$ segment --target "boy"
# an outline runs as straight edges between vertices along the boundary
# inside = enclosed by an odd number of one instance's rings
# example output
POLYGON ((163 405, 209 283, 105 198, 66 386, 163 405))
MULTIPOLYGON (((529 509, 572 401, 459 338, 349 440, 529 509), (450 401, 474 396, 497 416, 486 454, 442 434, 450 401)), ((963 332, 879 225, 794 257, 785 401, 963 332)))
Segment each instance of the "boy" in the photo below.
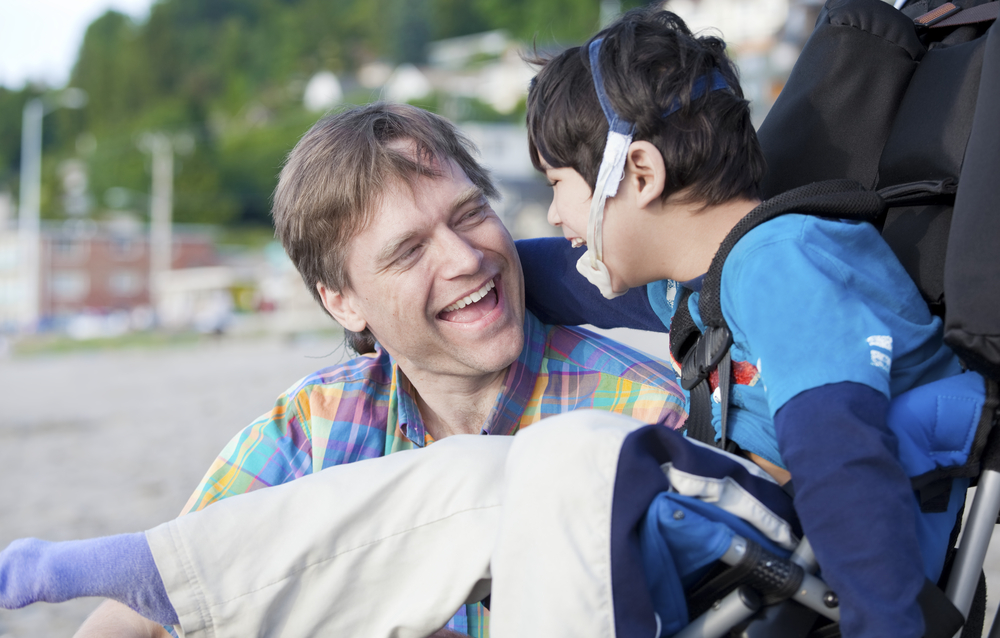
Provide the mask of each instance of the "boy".
MULTIPOLYGON (((729 397, 713 396, 713 422, 718 431, 721 401, 728 401, 728 439, 782 483, 794 478, 795 506, 827 580, 841 600, 843 636, 922 636, 925 629, 916 600, 926 575, 937 579, 940 565, 921 565, 913 492, 896 456, 897 442, 886 423, 890 399, 910 388, 961 373, 959 361, 943 343, 940 319, 931 316, 913 283, 872 225, 789 213, 755 228, 734 246, 721 273, 721 308, 732 334, 733 385, 729 397)), ((726 235, 760 202, 759 184, 766 167, 734 69, 719 38, 693 36, 681 20, 668 12, 645 9, 631 12, 587 43, 545 61, 530 90, 528 102, 529 145, 534 165, 546 175, 554 191, 548 218, 580 251, 553 251, 550 242, 522 248, 529 306, 547 321, 583 321, 606 327, 622 323, 619 304, 628 304, 636 324, 654 314, 669 327, 686 288, 692 319, 704 331, 697 306, 702 280, 726 235), (610 299, 632 292, 616 303, 601 299, 566 265, 579 256, 576 269, 610 299)))

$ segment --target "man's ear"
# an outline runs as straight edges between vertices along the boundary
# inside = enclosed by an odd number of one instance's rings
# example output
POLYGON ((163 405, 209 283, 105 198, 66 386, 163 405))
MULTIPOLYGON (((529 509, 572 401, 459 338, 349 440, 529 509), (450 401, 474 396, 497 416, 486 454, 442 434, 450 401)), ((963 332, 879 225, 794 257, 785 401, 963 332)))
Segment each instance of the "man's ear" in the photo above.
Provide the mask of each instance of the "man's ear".
POLYGON ((354 332, 361 332, 368 326, 365 319, 355 306, 354 300, 352 295, 337 291, 327 287, 321 282, 317 282, 316 287, 324 307, 335 320, 345 329, 354 332))
POLYGON ((647 141, 635 141, 629 146, 625 170, 625 178, 635 190, 636 202, 639 207, 643 208, 659 199, 664 191, 666 179, 666 170, 664 161, 661 153, 653 144, 647 141))

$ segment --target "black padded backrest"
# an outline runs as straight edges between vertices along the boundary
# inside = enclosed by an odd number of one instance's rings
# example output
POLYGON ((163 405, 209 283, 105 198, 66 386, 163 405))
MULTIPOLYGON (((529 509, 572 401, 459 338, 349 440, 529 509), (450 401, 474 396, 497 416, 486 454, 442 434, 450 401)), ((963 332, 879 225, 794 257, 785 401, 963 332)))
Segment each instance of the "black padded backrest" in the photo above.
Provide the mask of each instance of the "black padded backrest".
POLYGON ((960 45, 932 49, 926 53, 913 75, 900 105, 879 163, 878 188, 917 181, 950 179, 957 184, 959 178, 975 110, 986 38, 980 38, 960 45))
MULTIPOLYGON (((945 316, 945 339, 971 368, 1000 380, 1000 176, 1000 27, 987 23, 917 33, 912 18, 880 0, 829 0, 785 87, 758 132, 769 170, 762 189, 766 198, 806 184, 829 179, 851 178, 868 188, 879 188, 889 205, 882 232, 934 311, 945 316)), ((923 7, 938 6, 940 0, 919 0, 923 7)), ((981 0, 966 0, 958 5, 981 5, 981 0)))
POLYGON ((944 284, 949 307, 945 322, 945 339, 971 367, 995 379, 1000 379, 1000 197, 997 192, 1000 183, 1000 28, 996 21, 984 37, 985 42, 982 74, 971 133, 964 160, 949 239, 944 284))
MULTIPOLYGON (((953 46, 934 48, 927 52, 913 75, 884 148, 879 166, 877 189, 916 182, 929 182, 927 188, 954 195, 958 185, 974 115, 986 37, 953 46)), ((952 202, 945 197, 944 202, 892 207, 887 212, 882 233, 932 309, 940 314, 944 309, 944 273, 947 245, 952 217, 952 202)))
POLYGON ((879 158, 910 80, 926 50, 915 33, 912 20, 880 0, 830 0, 820 14, 815 30, 807 42, 782 92, 760 127, 758 134, 768 165, 768 172, 763 184, 764 196, 768 198, 796 187, 818 181, 845 178, 852 179, 871 189, 876 183, 879 158))

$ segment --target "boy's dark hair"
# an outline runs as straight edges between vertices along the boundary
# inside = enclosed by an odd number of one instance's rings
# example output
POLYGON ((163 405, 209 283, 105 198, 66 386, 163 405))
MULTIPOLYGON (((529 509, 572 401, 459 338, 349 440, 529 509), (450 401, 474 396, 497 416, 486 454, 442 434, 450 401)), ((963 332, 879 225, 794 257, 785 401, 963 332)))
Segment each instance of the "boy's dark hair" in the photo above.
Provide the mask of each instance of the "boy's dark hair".
MULTIPOLYGON (((315 299, 323 305, 316 286, 320 281, 330 290, 341 291, 351 286, 345 266, 348 243, 370 223, 388 191, 400 182, 413 184, 419 176, 440 177, 439 164, 451 159, 488 198, 495 199, 499 197, 488 172, 473 157, 474 146, 447 120, 417 107, 379 102, 349 109, 323 118, 304 135, 287 157, 274 194, 272 213, 277 236, 315 299)), ((348 333, 348 344, 359 353, 373 351, 374 340, 367 329, 362 333, 348 333)))
MULTIPOLYGON (((591 39, 602 38, 600 61, 606 93, 620 117, 635 124, 634 140, 647 140, 660 149, 668 174, 662 199, 690 186, 688 200, 714 205, 736 198, 760 198, 760 182, 767 168, 738 79, 738 72, 725 53, 725 42, 714 36, 694 36, 677 15, 652 8, 633 9, 591 39), (707 76, 717 68, 732 90, 709 91, 691 102, 692 87, 698 78, 707 76), (677 100, 682 108, 667 117, 660 116, 677 100)), ((571 167, 594 189, 609 129, 592 80, 587 44, 571 48, 550 59, 529 60, 543 66, 529 89, 527 112, 529 149, 534 166, 541 171, 541 158, 554 168, 571 167)))

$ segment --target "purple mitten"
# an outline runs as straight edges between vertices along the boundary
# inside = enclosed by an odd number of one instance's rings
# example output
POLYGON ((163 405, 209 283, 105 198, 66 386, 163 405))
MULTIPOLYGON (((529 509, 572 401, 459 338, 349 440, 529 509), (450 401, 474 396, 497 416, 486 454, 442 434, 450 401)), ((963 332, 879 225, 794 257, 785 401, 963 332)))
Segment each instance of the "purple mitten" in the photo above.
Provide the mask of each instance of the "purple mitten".
POLYGON ((16 540, 0 554, 0 608, 17 609, 36 602, 55 603, 86 596, 106 597, 119 601, 149 619, 165 625, 178 625, 178 617, 169 600, 144 534, 134 533, 79 541, 49 542, 31 538, 16 540))

